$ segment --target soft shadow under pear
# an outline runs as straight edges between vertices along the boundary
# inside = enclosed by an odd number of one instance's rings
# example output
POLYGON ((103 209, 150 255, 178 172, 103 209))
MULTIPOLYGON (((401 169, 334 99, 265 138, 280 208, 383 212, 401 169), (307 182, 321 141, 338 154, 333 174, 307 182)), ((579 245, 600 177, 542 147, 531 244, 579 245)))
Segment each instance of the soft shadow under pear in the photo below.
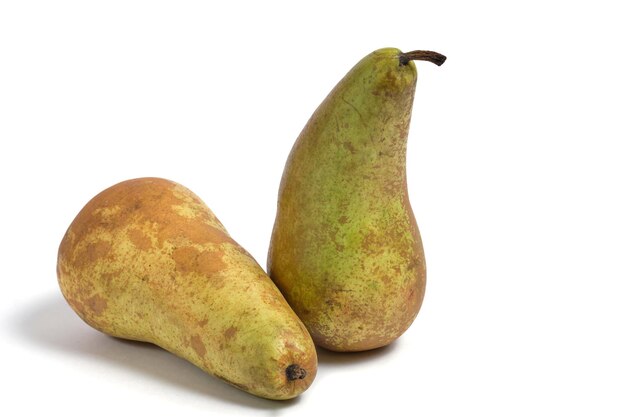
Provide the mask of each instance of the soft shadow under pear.
POLYGON ((74 313, 59 293, 34 301, 22 309, 11 321, 13 331, 21 339, 42 349, 50 350, 60 354, 103 363, 141 375, 173 387, 205 396, 209 399, 251 408, 270 410, 276 410, 289 407, 298 403, 299 397, 285 401, 276 401, 259 398, 231 386, 207 374, 190 363, 152 344, 125 340, 108 336, 91 328, 74 313))

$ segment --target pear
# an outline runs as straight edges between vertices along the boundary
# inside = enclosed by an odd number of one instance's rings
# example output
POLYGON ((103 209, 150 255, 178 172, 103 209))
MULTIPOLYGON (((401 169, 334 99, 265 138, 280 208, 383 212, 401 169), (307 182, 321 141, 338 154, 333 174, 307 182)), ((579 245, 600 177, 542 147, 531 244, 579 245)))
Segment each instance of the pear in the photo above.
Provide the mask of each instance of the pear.
POLYGON ((270 399, 288 399, 298 395, 308 388, 316 375, 317 359, 314 345, 305 327, 289 306, 277 288, 249 253, 234 241, 210 209, 188 189, 174 182, 157 178, 140 178, 119 183, 98 194, 79 213, 65 234, 59 249, 57 270, 60 287, 68 303, 86 323, 110 336, 153 343, 189 361, 203 370, 251 394, 270 399))
POLYGON ((446 58, 442 55, 429 51, 402 52, 393 48, 384 48, 369 54, 347 73, 316 110, 297 139, 286 163, 279 192, 277 213, 268 256, 268 273, 306 326, 317 345, 335 351, 363 351, 387 345, 404 333, 416 317, 424 296, 426 276, 425 260, 420 234, 409 202, 406 175, 406 147, 417 76, 414 60, 428 60, 440 66, 446 58))

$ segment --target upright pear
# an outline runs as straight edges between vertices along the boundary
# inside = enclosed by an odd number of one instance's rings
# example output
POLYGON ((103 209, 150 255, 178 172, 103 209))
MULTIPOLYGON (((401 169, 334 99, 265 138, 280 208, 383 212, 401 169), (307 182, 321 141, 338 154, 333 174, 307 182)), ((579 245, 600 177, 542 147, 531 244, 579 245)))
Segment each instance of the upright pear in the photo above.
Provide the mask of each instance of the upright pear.
POLYGON ((334 351, 362 351, 387 345, 400 336, 413 322, 420 308, 425 290, 426 272, 423 248, 417 225, 409 202, 406 175, 406 147, 417 76, 414 60, 427 60, 441 66, 446 57, 434 52, 418 51, 403 53, 394 47, 375 51, 364 58, 341 80, 316 110, 297 139, 286 163, 279 192, 277 213, 268 256, 268 272, 294 310, 306 325, 316 344, 334 351))
POLYGON ((241 389, 258 396, 273 399, 287 399, 297 396, 309 387, 316 374, 317 359, 314 345, 306 329, 269 278, 248 252, 235 242, 209 208, 187 188, 167 180, 155 178, 142 178, 119 183, 97 195, 79 213, 67 231, 59 247, 57 273, 62 292, 71 307, 89 325, 111 336, 153 343, 189 361, 209 373, 241 389))

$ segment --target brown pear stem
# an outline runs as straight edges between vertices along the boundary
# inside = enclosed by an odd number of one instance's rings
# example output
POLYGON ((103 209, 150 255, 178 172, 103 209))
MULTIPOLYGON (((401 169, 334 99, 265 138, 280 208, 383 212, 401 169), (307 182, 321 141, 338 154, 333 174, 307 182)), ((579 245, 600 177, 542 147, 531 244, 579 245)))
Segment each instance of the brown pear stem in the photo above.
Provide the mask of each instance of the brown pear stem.
POLYGON ((292 364, 287 367, 285 371, 287 378, 289 381, 293 381, 297 379, 303 379, 306 377, 307 373, 305 369, 296 364, 292 364))
POLYGON ((417 50, 399 54, 399 59, 401 66, 407 65, 411 60, 417 60, 428 61, 437 65, 438 66, 442 65, 446 61, 446 56, 436 52, 432 51, 421 50, 417 50))

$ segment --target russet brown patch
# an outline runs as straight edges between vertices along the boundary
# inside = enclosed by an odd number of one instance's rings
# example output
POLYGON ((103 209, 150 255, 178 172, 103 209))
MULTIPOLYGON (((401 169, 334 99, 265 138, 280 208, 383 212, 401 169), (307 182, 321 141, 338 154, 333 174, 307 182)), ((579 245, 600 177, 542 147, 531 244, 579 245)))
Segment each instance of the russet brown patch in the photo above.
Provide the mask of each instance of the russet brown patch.
POLYGON ((132 229, 128 231, 128 236, 131 241, 139 250, 146 251, 152 249, 152 243, 149 237, 144 234, 140 229, 132 229))
POLYGON ((85 303, 93 313, 94 315, 98 316, 102 314, 107 307, 107 301, 98 294, 97 294, 87 299, 85 303))
POLYGON ((207 351, 205 346, 202 341, 199 335, 195 335, 190 338, 190 345, 194 351, 199 355, 197 356, 203 357, 205 356, 207 351))
POLYGON ((227 267, 222 258, 223 252, 218 250, 214 251, 206 250, 200 251, 194 247, 190 246, 183 246, 175 249, 172 253, 172 257, 176 264, 177 271, 183 274, 195 272, 206 276, 207 277, 212 277, 227 267))
POLYGON ((86 263, 94 263, 101 259, 106 257, 110 254, 112 247, 110 243, 102 240, 100 240, 93 243, 88 244, 83 258, 86 263))
POLYGON ((231 340, 237 334, 238 330, 239 329, 233 326, 231 326, 224 332, 224 336, 226 340, 231 340))

